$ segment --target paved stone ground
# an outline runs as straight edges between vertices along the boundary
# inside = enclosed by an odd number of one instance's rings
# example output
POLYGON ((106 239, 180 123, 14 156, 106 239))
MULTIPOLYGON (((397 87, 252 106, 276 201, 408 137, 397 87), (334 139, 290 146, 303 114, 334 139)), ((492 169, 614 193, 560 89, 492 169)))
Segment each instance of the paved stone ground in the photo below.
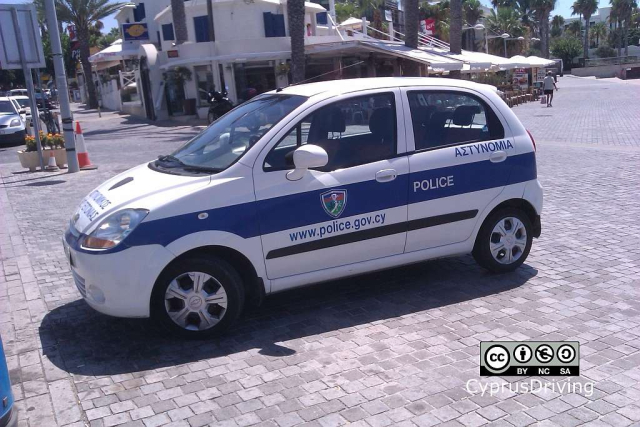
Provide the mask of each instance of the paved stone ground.
MULTIPOLYGON (((257 425, 285 427, 305 423, 327 427, 352 423, 359 426, 502 425, 631 425, 640 423, 640 261, 640 197, 640 86, 612 81, 603 82, 564 77, 552 109, 534 103, 514 108, 538 141, 539 178, 546 189, 542 237, 536 240, 527 263, 516 273, 493 277, 477 267, 469 256, 440 260, 272 296, 260 308, 247 310, 231 335, 208 342, 180 342, 160 336, 146 320, 113 319, 95 313, 79 298, 62 251, 60 236, 77 203, 97 184, 116 173, 171 149, 197 130, 189 127, 160 127, 113 113, 77 113, 83 123, 91 156, 100 169, 73 175, 19 173, 12 149, 0 153, 0 330, 7 354, 22 426, 150 426, 257 425), (491 396, 466 391, 465 381, 479 378, 479 341, 493 339, 580 340, 581 346, 581 383, 594 382, 594 394, 542 392, 527 395, 507 391, 491 396)), ((483 383, 515 381, 497 378, 483 383)))

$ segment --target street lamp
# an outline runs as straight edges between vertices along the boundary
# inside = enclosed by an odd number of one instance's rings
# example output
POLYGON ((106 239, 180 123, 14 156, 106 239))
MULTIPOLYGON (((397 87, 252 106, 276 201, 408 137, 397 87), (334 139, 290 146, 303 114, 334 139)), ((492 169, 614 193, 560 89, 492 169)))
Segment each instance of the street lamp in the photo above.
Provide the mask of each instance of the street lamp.
MULTIPOLYGON (((494 36, 488 36, 486 32, 485 33, 485 51, 488 55, 488 40, 491 39, 501 38, 504 40, 505 40, 511 37, 510 36, 508 33, 504 33, 500 35, 494 36)), ((505 57, 506 55, 506 40, 505 42, 505 57)))
MULTIPOLYGON (((463 26, 462 31, 471 30, 475 30, 480 31, 485 30, 485 26, 483 25, 484 24, 478 23, 473 26, 463 26)), ((474 49, 475 51, 475 46, 474 49)), ((486 36, 486 33, 485 34, 486 36)))
POLYGON ((514 40, 523 41, 526 39, 522 36, 510 38, 508 34, 507 35, 506 33, 501 36, 503 38, 504 46, 504 53, 505 59, 507 56, 507 46, 506 44, 507 40, 514 40))

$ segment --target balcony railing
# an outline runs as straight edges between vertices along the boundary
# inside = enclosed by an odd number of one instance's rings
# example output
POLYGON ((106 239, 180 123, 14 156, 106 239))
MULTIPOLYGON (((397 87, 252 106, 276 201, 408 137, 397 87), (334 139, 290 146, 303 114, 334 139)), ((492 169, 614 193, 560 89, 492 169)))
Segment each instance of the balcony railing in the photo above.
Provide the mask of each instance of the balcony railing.
POLYGON ((589 59, 585 60, 585 67, 591 67, 609 65, 620 65, 625 64, 636 63, 640 62, 639 57, 637 56, 623 56, 619 57, 602 58, 594 59, 589 59))

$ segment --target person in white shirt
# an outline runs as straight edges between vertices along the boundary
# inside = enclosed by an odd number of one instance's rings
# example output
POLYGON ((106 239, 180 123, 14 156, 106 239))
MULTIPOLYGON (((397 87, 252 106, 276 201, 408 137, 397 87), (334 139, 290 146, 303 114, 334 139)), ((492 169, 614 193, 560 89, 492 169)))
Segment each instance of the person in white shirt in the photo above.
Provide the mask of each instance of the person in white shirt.
POLYGON ((551 71, 549 71, 544 79, 543 83, 543 87, 544 93, 547 97, 547 107, 552 107, 552 103, 554 90, 558 90, 557 86, 554 79, 551 71))

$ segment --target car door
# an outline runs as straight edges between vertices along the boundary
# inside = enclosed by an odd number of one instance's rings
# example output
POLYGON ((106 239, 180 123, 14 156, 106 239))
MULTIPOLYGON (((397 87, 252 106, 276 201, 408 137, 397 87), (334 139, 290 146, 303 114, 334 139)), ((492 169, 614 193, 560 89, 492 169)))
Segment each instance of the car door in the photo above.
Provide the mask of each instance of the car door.
POLYGON ((399 89, 389 89, 333 98, 313 107, 301 120, 281 132, 257 159, 254 169, 254 180, 265 261, 268 279, 276 279, 399 254, 404 252, 407 212, 408 161, 405 154, 406 148, 402 115, 397 113, 402 109, 399 89), (292 156, 294 149, 306 144, 318 145, 327 151, 329 161, 325 167, 307 171, 301 179, 291 182, 286 174, 293 169, 292 156))
POLYGON ((479 213, 501 192, 509 180, 515 149, 515 145, 504 120, 492 106, 490 101, 477 92, 458 89, 427 88, 409 88, 402 91, 406 110, 411 112, 405 116, 407 130, 412 134, 408 138, 408 150, 415 150, 409 156, 410 176, 409 180, 407 252, 461 242, 469 238, 477 222, 479 213))

